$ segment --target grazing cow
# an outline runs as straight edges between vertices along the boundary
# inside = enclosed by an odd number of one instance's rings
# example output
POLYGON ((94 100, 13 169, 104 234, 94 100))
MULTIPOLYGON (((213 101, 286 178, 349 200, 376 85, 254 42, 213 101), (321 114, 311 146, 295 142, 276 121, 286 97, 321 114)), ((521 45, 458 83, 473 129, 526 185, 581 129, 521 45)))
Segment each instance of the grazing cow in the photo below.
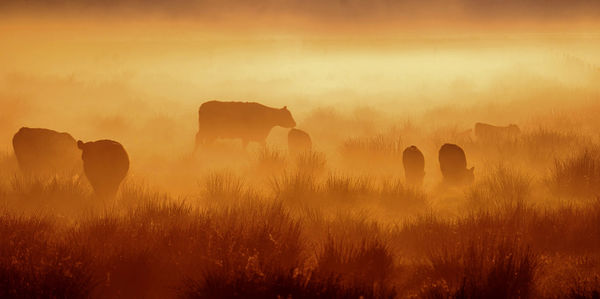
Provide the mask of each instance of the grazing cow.
POLYGON ((14 152, 20 168, 24 173, 38 175, 72 174, 78 172, 81 165, 75 139, 70 134, 42 128, 32 128, 22 127, 14 136, 12 140, 14 152))
POLYGON ((199 128, 196 138, 196 148, 203 144, 208 143, 220 138, 231 139, 241 139, 245 148, 250 141, 258 142, 264 146, 266 142, 266 138, 271 130, 274 126, 280 126, 286 128, 292 128, 297 125, 287 107, 279 109, 268 107, 258 103, 250 102, 230 102, 210 101, 202 104, 199 109, 199 128))
POLYGON ((288 134, 288 150, 291 155, 297 155, 304 152, 311 150, 312 146, 312 142, 310 136, 304 131, 298 129, 292 128, 288 134))
POLYGON ((462 148, 454 144, 444 144, 439 151, 439 159, 440 167, 445 183, 452 185, 461 185, 470 184, 474 181, 473 167, 469 169, 466 168, 467 164, 465 153, 462 148))
POLYGON ((411 186, 418 187, 422 186, 425 173, 424 170, 425 164, 424 157, 422 153, 415 145, 408 147, 403 151, 402 159, 405 172, 405 177, 407 184, 411 186))
POLYGON ((127 174, 129 167, 129 161, 128 154, 120 143, 110 140, 99 140, 92 142, 87 142, 77 141, 77 146, 82 152, 81 157, 85 174, 93 188, 96 195, 102 198, 113 198, 116 194, 120 184, 127 174))
POLYGON ((513 138, 519 135, 521 131, 517 125, 511 124, 505 127, 496 126, 488 124, 482 123, 476 123, 474 129, 475 135, 478 140, 483 141, 493 141, 505 139, 509 138, 513 138))

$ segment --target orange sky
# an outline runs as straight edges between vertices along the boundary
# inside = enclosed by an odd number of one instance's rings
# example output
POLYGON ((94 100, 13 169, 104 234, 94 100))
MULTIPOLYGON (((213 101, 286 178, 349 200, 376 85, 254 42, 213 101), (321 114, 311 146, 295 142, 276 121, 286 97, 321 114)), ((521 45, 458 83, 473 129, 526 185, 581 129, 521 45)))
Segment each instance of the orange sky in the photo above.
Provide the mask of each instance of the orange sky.
POLYGON ((360 0, 261 0, 253 1, 231 0, 206 0, 202 1, 188 0, 161 1, 155 0, 146 1, 138 0, 118 1, 82 0, 28 0, 24 1, 0 1, 0 14, 7 16, 50 16, 68 16, 72 18, 86 18, 93 17, 130 22, 134 22, 149 18, 158 18, 173 21, 195 22, 221 28, 250 29, 274 32, 280 31, 291 32, 305 31, 316 32, 382 32, 475 31, 502 30, 518 31, 526 29, 534 32, 577 31, 588 31, 592 28, 599 28, 597 20, 600 20, 600 1, 588 0, 441 0, 376 0, 372 1, 360 0))

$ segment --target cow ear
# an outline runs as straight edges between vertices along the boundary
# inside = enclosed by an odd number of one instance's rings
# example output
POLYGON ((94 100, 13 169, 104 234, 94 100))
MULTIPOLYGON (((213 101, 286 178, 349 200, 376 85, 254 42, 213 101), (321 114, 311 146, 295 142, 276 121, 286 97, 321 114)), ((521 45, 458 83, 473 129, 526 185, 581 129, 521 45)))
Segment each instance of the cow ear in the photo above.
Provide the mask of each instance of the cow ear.
POLYGON ((287 110, 287 106, 285 106, 281 109, 283 110, 287 110))
POLYGON ((77 143, 77 147, 82 150, 83 150, 84 143, 80 140, 78 140, 77 143))
POLYGON ((474 172, 474 167, 472 167, 468 170, 472 173, 474 172))

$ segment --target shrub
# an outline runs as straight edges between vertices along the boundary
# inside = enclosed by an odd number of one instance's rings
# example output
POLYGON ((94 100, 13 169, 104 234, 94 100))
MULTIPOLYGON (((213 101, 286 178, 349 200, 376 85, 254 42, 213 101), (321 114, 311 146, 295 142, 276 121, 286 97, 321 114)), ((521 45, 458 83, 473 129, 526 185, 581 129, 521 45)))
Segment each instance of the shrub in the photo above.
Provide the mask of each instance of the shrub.
POLYGON ((598 149, 592 150, 585 150, 574 156, 563 160, 556 160, 551 172, 548 182, 551 189, 559 194, 572 196, 587 197, 595 196, 600 194, 600 155, 598 149))
POLYGON ((325 155, 321 153, 313 151, 305 151, 296 156, 295 162, 298 172, 306 173, 307 174, 320 175, 325 171, 327 162, 325 155))
POLYGON ((328 199, 337 199, 345 201, 350 201, 370 195, 376 195, 377 191, 376 187, 375 187, 371 178, 367 176, 352 176, 337 174, 330 174, 325 181, 323 187, 322 192, 323 192, 322 196, 328 199))
POLYGON ((347 139, 341 146, 340 151, 344 164, 353 168, 359 168, 361 172, 370 171, 375 171, 380 172, 384 170, 391 171, 396 171, 402 164, 402 154, 403 150, 401 137, 387 137, 383 135, 377 135, 373 137, 351 138, 347 139))
POLYGON ((227 171, 223 172, 214 172, 205 177, 202 183, 204 200, 233 200, 242 198, 245 192, 245 184, 243 180, 232 172, 227 171))
POLYGON ((257 169, 260 174, 264 174, 268 175, 274 173, 280 172, 284 170, 286 166, 286 158, 284 153, 278 149, 268 147, 264 146, 259 150, 257 158, 257 169))
POLYGON ((468 202, 472 208, 479 209, 493 209, 497 211, 511 210, 517 207, 524 206, 531 191, 531 178, 515 170, 500 165, 486 175, 467 191, 466 197, 468 202))
POLYGON ((382 201, 389 206, 396 206, 406 211, 413 212, 417 209, 426 207, 429 205, 427 195, 421 189, 408 187, 403 184, 400 180, 385 180, 382 184, 379 194, 382 201))
POLYGON ((529 247, 522 244, 516 239, 485 239, 473 240, 467 244, 441 250, 429 256, 432 264, 433 277, 440 277, 442 282, 425 288, 424 297, 433 298, 456 298, 529 298, 534 296, 534 287, 535 277, 539 268, 539 258, 529 247), (440 285, 448 287, 440 290, 440 285))
POLYGON ((308 200, 316 196, 320 189, 315 177, 314 174, 301 171, 295 172, 286 172, 281 175, 271 179, 271 188, 275 194, 275 198, 289 202, 299 202, 308 200))
POLYGON ((0 214, 0 237, 2 241, 0 245, 0 298, 85 298, 89 296, 96 285, 92 275, 91 261, 85 252, 69 244, 63 244, 60 239, 56 240, 52 239, 52 232, 55 228, 54 224, 47 219, 35 217, 17 217, 5 214, 0 214))
POLYGON ((394 259, 387 245, 378 239, 363 237, 359 244, 354 244, 342 238, 338 239, 329 234, 320 254, 318 255, 316 272, 323 277, 339 275, 340 280, 345 283, 360 284, 371 287, 385 287, 394 267, 393 266, 394 259))

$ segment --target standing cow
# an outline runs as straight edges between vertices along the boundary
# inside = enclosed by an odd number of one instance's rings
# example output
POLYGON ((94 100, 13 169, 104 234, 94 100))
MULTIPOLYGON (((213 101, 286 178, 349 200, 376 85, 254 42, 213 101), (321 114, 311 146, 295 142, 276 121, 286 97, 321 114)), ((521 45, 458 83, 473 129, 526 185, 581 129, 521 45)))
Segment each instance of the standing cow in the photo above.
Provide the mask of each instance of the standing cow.
POLYGON ((518 136, 521 132, 518 126, 514 124, 511 124, 505 127, 492 125, 483 123, 476 123, 474 129, 475 137, 480 141, 496 141, 510 138, 514 138, 518 136))
POLYGON ((442 146, 439 151, 439 158, 440 168, 443 176, 444 182, 453 185, 460 185, 471 184, 474 180, 474 174, 473 172, 474 168, 466 169, 467 165, 466 156, 462 148, 457 145, 447 143, 442 146))
POLYGON ((310 136, 304 131, 298 129, 292 128, 288 134, 288 150, 290 155, 294 156, 304 152, 310 151, 312 148, 312 142, 310 136))
POLYGON ((79 159, 79 152, 74 138, 70 134, 42 128, 32 128, 22 127, 14 136, 12 140, 13 147, 16 159, 21 170, 26 174, 39 175, 73 174, 78 172, 81 166, 81 162, 79 159))
POLYGON ((418 187, 422 186, 425 173, 424 169, 425 165, 424 157, 422 153, 416 146, 413 145, 404 149, 402 159, 405 172, 405 177, 407 184, 414 187, 418 187))
POLYGON ((77 146, 82 152, 81 157, 85 174, 93 188, 96 195, 102 198, 114 198, 122 181, 125 177, 129 168, 129 161, 128 154, 120 143, 110 140, 99 140, 92 142, 86 142, 78 141, 77 146))
POLYGON ((287 107, 279 109, 268 107, 258 103, 250 102, 230 102, 210 101, 202 104, 199 109, 199 128, 196 138, 196 149, 203 144, 210 143, 215 140, 220 138, 229 139, 241 139, 245 148, 249 142, 257 142, 264 146, 266 142, 266 138, 271 130, 274 126, 280 126, 286 128, 292 128, 297 125, 287 107))

